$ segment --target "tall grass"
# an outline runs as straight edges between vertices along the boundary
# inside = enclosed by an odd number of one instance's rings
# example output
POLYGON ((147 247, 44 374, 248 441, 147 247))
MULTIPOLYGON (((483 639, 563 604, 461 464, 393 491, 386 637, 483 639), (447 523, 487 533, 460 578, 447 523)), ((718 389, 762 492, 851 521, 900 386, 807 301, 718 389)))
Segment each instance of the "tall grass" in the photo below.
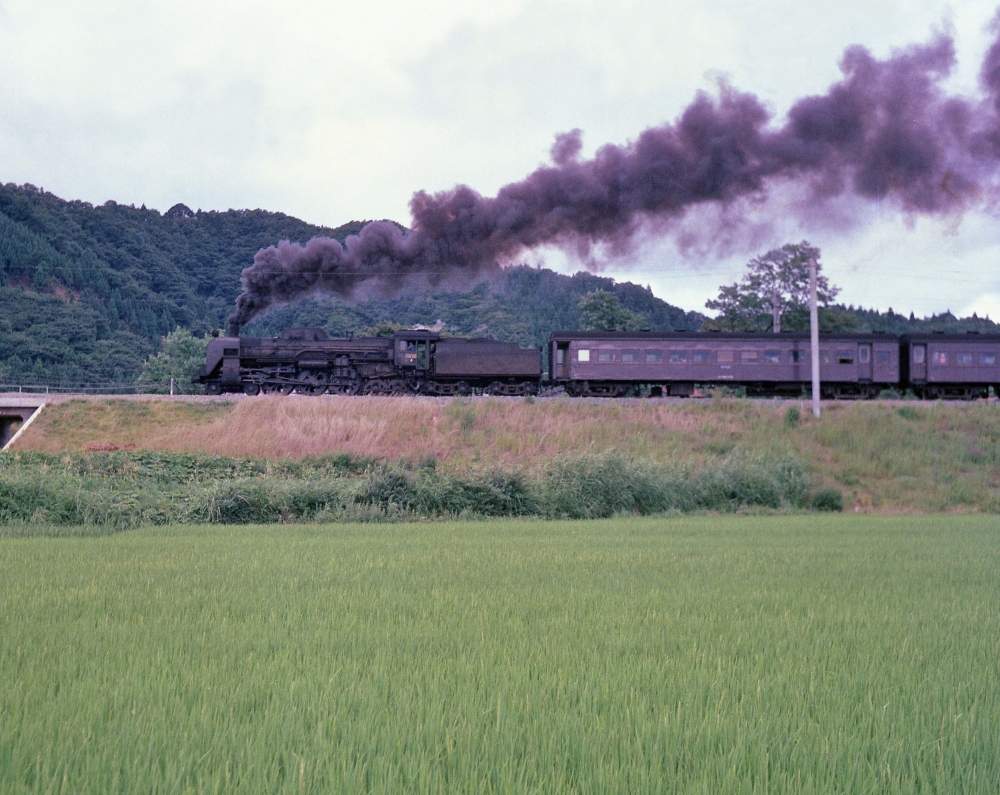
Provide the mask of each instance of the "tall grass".
POLYGON ((1000 786, 1000 578, 1000 528, 993 517, 851 517, 745 517, 557 522, 436 523, 399 526, 159 528, 99 539, 0 539, 0 791, 5 793, 212 792, 324 793, 337 792, 996 792, 1000 786))
POLYGON ((804 411, 792 422, 798 404, 727 399, 670 403, 632 401, 595 403, 566 400, 426 399, 359 398, 319 399, 292 396, 235 400, 227 405, 112 400, 72 401, 47 408, 19 442, 20 448, 60 452, 112 445, 152 450, 207 453, 238 458, 298 459, 336 454, 395 462, 434 460, 442 471, 463 476, 497 467, 537 475, 558 460, 610 454, 667 467, 700 467, 732 454, 776 460, 792 456, 809 468, 817 487, 841 490, 846 503, 863 511, 1000 511, 1000 405, 980 403, 960 406, 908 403, 901 407, 883 402, 825 405, 820 421, 804 411))
POLYGON ((698 468, 670 468, 609 454, 557 460, 537 475, 493 469, 461 476, 440 471, 434 465, 410 466, 336 456, 314 459, 270 461, 170 453, 131 452, 56 454, 36 453, 0 454, 0 525, 18 527, 32 522, 48 525, 89 525, 122 529, 149 524, 205 523, 240 524, 306 521, 395 521, 410 518, 529 516, 579 518, 701 510, 728 512, 751 506, 808 508, 810 481, 803 467, 791 458, 772 461, 732 455, 698 468))

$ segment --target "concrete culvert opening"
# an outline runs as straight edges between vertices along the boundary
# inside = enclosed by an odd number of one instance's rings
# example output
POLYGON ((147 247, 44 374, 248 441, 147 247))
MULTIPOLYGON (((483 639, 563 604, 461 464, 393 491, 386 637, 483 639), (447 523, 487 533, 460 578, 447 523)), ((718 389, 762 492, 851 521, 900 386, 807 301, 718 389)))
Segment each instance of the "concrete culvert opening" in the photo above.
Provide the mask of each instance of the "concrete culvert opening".
POLYGON ((23 423, 22 417, 13 415, 0 415, 0 449, 10 441, 20 428, 23 423))

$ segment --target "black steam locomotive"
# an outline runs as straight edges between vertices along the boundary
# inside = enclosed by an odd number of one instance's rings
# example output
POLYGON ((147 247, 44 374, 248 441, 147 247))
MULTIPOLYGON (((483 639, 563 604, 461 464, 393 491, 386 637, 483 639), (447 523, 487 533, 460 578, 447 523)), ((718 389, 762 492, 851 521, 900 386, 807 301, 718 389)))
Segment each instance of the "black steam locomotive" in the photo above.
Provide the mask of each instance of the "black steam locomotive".
MULTIPOLYGON (((656 332, 555 332, 550 336, 548 377, 543 383, 541 350, 484 339, 445 338, 432 331, 400 330, 391 338, 331 338, 322 329, 292 328, 273 338, 218 337, 209 342, 206 363, 193 380, 203 384, 208 395, 226 392, 319 394, 528 395, 559 386, 572 396, 620 397, 625 395, 692 396, 698 388, 725 386, 742 388, 751 396, 799 396, 811 386, 810 341, 806 334, 763 334, 656 332)), ((974 399, 988 396, 991 387, 1000 396, 1000 334, 929 334, 898 337, 886 334, 822 334, 819 349, 822 397, 862 399, 875 397, 884 390, 911 390, 922 398, 974 399)))
POLYGON ((255 338, 232 336, 215 338, 209 342, 206 363, 193 380, 204 384, 206 393, 242 392, 248 395, 267 394, 394 394, 452 395, 480 393, 500 395, 525 395, 537 393, 541 370, 541 349, 523 349, 515 344, 479 339, 443 338, 431 331, 398 331, 391 337, 359 338, 330 338, 322 328, 294 328, 285 330, 279 337, 255 338))

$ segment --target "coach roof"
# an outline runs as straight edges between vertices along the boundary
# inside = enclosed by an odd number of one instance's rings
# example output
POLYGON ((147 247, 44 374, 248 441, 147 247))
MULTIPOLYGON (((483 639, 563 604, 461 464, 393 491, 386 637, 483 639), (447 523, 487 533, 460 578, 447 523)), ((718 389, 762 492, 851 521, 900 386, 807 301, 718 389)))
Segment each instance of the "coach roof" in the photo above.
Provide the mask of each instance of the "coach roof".
MULTIPOLYGON (((550 341, 622 341, 629 340, 640 341, 663 340, 695 342, 705 342, 719 340, 764 342, 795 341, 807 341, 811 338, 808 332, 783 332, 776 334, 769 332, 687 332, 681 331, 667 332, 637 331, 633 332, 611 331, 572 331, 568 332, 551 332, 550 341)), ((882 332, 852 333, 821 332, 820 341, 835 340, 854 340, 862 342, 884 341, 896 341, 896 336, 882 332)))

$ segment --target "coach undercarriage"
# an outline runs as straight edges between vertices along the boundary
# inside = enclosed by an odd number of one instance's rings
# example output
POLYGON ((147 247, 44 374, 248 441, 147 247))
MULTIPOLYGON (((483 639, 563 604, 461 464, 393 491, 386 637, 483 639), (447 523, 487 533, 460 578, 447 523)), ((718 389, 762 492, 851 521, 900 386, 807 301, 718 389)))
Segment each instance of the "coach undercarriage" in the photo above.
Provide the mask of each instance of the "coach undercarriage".
MULTIPOLYGON (((741 382, 737 383, 729 381, 704 383, 696 382, 669 382, 665 383, 608 381, 570 381, 557 386, 563 386, 568 394, 574 397, 706 397, 716 394, 730 394, 737 391, 750 397, 770 397, 797 398, 810 394, 811 384, 803 382, 741 382)), ((859 400, 876 398, 887 385, 848 383, 826 383, 821 385, 821 394, 824 399, 859 400)))

